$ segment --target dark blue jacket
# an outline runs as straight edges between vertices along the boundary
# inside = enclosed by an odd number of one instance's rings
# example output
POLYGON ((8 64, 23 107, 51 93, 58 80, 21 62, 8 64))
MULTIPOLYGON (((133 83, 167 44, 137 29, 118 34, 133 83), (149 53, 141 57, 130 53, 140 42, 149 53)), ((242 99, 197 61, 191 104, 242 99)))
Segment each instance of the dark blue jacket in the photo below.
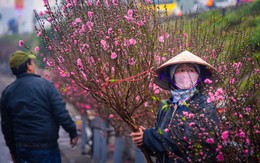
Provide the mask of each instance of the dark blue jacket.
POLYGON ((2 94, 1 101, 1 105, 2 130, 6 143, 9 148, 11 153, 15 153, 15 145, 18 143, 27 143, 52 144, 57 144, 58 134, 60 124, 68 133, 71 139, 77 136, 77 133, 75 124, 65 108, 65 103, 60 94, 55 87, 53 83, 40 77, 39 75, 24 73, 26 74, 19 75, 15 81, 5 88, 2 94))
MULTIPOLYGON (((183 116, 183 111, 196 114, 204 114, 206 119, 207 118, 217 123, 218 125, 219 121, 214 105, 211 103, 207 103, 206 96, 202 95, 201 93, 197 92, 191 99, 187 101, 187 104, 197 106, 199 107, 195 107, 191 110, 187 105, 182 105, 178 106, 176 111, 174 114, 174 106, 176 105, 171 103, 172 99, 170 99, 163 103, 157 114, 157 120, 153 128, 149 128, 144 131, 143 140, 143 145, 152 153, 156 155, 157 159, 160 163, 171 163, 175 161, 168 157, 168 152, 172 152, 180 158, 176 162, 184 162, 185 157, 176 142, 176 138, 185 144, 185 141, 183 141, 183 137, 185 136, 189 138, 191 135, 190 131, 189 126, 184 124, 180 125, 177 119, 183 116), (166 132, 164 130, 170 123, 171 121, 171 126, 175 126, 172 131, 166 132), (168 109, 163 107, 166 103, 169 107, 168 109), (175 135, 175 139, 171 138, 175 135)), ((194 122, 198 125, 204 125, 202 124, 197 124, 201 122, 194 122)), ((187 144, 183 146, 188 146, 187 144)))

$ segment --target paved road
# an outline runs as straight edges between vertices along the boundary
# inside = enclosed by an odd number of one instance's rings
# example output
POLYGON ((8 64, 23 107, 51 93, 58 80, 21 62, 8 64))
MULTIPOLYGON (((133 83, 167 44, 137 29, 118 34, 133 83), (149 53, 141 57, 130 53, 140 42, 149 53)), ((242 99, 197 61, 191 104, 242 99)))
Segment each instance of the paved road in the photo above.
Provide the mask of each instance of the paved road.
MULTIPOLYGON (((10 163, 11 161, 11 157, 9 153, 9 150, 6 145, 3 137, 1 125, 0 126, 0 150, 1 154, 0 159, 0 163, 10 163)), ((1 98, 1 94, 3 90, 6 86, 8 84, 13 80, 13 77, 12 77, 8 75, 0 74, 0 96, 1 98)), ((0 116, 0 120, 1 122, 1 118, 0 116)))
MULTIPOLYGON (((2 132, 1 132, 0 133, 0 153, 1 151, 0 163, 10 163, 11 161, 11 157, 9 153, 9 150, 6 145, 4 140, 2 132)), ((0 127, 1 130, 2 131, 1 124, 0 127)), ((1 121, 1 117, 0 119, 1 121)))

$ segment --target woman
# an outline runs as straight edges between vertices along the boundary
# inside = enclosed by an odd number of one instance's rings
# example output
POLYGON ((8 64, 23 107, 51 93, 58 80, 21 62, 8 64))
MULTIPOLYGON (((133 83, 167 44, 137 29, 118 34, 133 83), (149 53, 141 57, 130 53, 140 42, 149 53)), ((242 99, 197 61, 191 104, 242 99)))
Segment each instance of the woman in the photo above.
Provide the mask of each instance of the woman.
POLYGON ((191 141, 198 138, 196 133, 201 129, 206 129, 212 131, 214 131, 216 124, 218 124, 218 117, 213 103, 207 103, 207 98, 203 93, 204 84, 203 81, 207 78, 212 78, 215 71, 215 68, 197 56, 187 51, 184 51, 160 66, 156 71, 159 76, 155 79, 155 83, 162 88, 171 92, 172 97, 163 102, 161 107, 158 112, 157 116, 157 120, 153 128, 145 128, 140 125, 139 132, 131 133, 130 135, 134 143, 138 146, 143 145, 150 153, 155 155, 158 162, 166 163, 171 162, 184 162, 188 161, 187 156, 193 154, 192 148, 189 144, 187 140, 191 141), (199 118, 203 115, 203 119, 199 118))

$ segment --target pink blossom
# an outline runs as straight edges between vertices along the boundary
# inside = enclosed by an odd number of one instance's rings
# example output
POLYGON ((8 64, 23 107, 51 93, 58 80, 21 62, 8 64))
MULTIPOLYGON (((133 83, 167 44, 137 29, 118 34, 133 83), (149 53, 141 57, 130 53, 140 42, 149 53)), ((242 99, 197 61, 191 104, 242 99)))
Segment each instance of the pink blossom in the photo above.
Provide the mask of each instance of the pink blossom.
POLYGON ((80 71, 81 75, 87 80, 87 78, 86 74, 82 71, 80 71))
POLYGON ((88 20, 87 25, 89 29, 89 31, 92 31, 93 23, 89 21, 88 20))
POLYGON ((105 2, 107 7, 109 7, 110 6, 109 1, 110 0, 106 0, 105 2))
POLYGON ((194 122, 190 122, 189 125, 191 127, 195 125, 195 123, 194 122))
POLYGON ((124 18, 129 21, 133 20, 133 10, 128 10, 127 13, 127 17, 125 14, 124 18))
POLYGON ((209 79, 205 79, 204 82, 206 84, 211 84, 213 82, 209 79))
POLYGON ((214 139, 213 138, 209 138, 205 141, 210 144, 214 143, 214 139))
POLYGON ((77 65, 80 70, 84 69, 83 68, 82 60, 81 59, 77 59, 77 65))
POLYGON ((86 25, 84 24, 82 24, 81 31, 82 32, 86 31, 86 25))
POLYGON ((188 117, 189 113, 186 111, 184 111, 182 112, 185 117, 188 117))
POLYGON ((166 132, 169 132, 169 130, 170 129, 166 128, 165 127, 164 132, 168 133, 166 132))
POLYGON ((62 7, 62 11, 65 11, 66 10, 66 6, 64 4, 62 7))
POLYGON ((222 140, 225 142, 226 142, 228 137, 229 137, 229 132, 228 131, 224 131, 221 135, 222 140))
POLYGON ((224 92, 222 88, 218 88, 216 92, 217 94, 214 95, 222 95, 224 92))
POLYGON ((136 22, 135 23, 139 26, 137 27, 141 27, 147 22, 145 21, 141 21, 143 20, 136 22))
POLYGON ((221 151, 217 156, 217 161, 224 161, 224 156, 221 151))
POLYGON ((72 5, 71 3, 67 3, 67 6, 65 7, 69 8, 73 6, 72 5))
POLYGON ((140 100, 140 96, 136 96, 135 100, 136 98, 136 101, 139 101, 140 100))
POLYGON ((48 16, 47 21, 51 22, 53 20, 51 19, 53 18, 49 17, 48 16))
POLYGON ((47 66, 52 67, 53 65, 53 63, 52 62, 47 60, 46 62, 47 66))
POLYGON ((191 119, 195 117, 195 114, 191 113, 189 114, 189 118, 191 118, 191 119))
POLYGON ((35 48, 35 52, 39 52, 39 47, 37 45, 35 48))
POLYGON ((112 0, 113 5, 115 6, 119 5, 118 4, 117 0, 112 0))
POLYGON ((210 96, 207 100, 207 103, 210 103, 215 101, 215 97, 214 96, 210 96))
POLYGON ((244 109, 248 112, 252 111, 251 110, 251 109, 252 108, 248 107, 244 109))
POLYGON ((37 37, 40 37, 42 35, 42 31, 39 31, 37 35, 37 37))
POLYGON ((75 21, 76 23, 80 23, 81 21, 81 19, 80 18, 76 18, 75 21))
POLYGON ((211 92, 208 92, 208 94, 210 97, 215 95, 211 92))
POLYGON ((246 139, 246 144, 249 145, 250 145, 250 141, 247 137, 246 139))
POLYGON ((186 141, 187 141, 187 137, 185 136, 182 138, 186 141))
POLYGON ((218 95, 217 97, 216 95, 216 100, 224 100, 224 96, 220 95, 218 95))
POLYGON ((117 54, 114 52, 112 52, 111 55, 111 59, 116 59, 117 58, 117 54))
POLYGON ((132 17, 133 13, 134 12, 130 9, 131 10, 127 10, 129 11, 127 12, 129 17, 132 17))
POLYGON ((130 16, 126 16, 125 14, 124 18, 129 21, 132 21, 134 19, 130 16))
POLYGON ((89 11, 88 10, 88 14, 87 12, 89 18, 92 19, 93 15, 93 12, 89 11))
POLYGON ((235 83, 235 79, 233 78, 231 78, 229 83, 233 85, 235 83))
POLYGON ((45 10, 44 12, 45 14, 49 14, 51 12, 49 10, 45 10))
POLYGON ((111 119, 115 117, 114 116, 113 114, 109 114, 109 118, 111 119))
POLYGON ((118 46, 119 44, 119 42, 117 40, 114 42, 115 46, 118 46))
POLYGON ((154 94, 159 94, 160 93, 159 89, 155 89, 157 90, 154 90, 154 94))
POLYGON ((130 66, 131 65, 134 65, 135 63, 134 57, 133 59, 132 57, 129 61, 130 66))
POLYGON ((183 33, 184 37, 188 38, 188 34, 187 33, 183 33))
POLYGON ((49 5, 48 4, 48 0, 43 0, 44 7, 45 6, 49 5))
POLYGON ((52 48, 49 44, 48 49, 51 50, 52 50, 52 48))
POLYGON ((132 38, 130 39, 129 40, 130 45, 135 45, 136 44, 136 40, 132 38))
POLYGON ((92 5, 92 1, 91 0, 87 0, 87 6, 91 6, 92 5))
POLYGON ((114 72, 115 72, 115 67, 111 67, 111 71, 114 72))
POLYGON ((45 15, 44 14, 41 10, 39 13, 39 17, 40 15, 41 17, 45 15))
POLYGON ((96 0, 96 6, 99 6, 100 4, 100 0, 96 0))
POLYGON ((86 108, 87 110, 91 108, 90 105, 86 104, 85 106, 85 110, 86 108))
POLYGON ((241 138, 245 138, 245 134, 242 129, 241 131, 240 129, 239 137, 241 138))
POLYGON ((236 70, 235 74, 238 75, 240 71, 238 70, 240 69, 236 69, 236 70))
POLYGON ((105 40, 101 40, 101 44, 102 44, 104 50, 107 50, 108 48, 108 46, 105 40))
POLYGON ((18 43, 21 48, 24 44, 23 40, 19 40, 19 43, 18 43))
POLYGON ((160 41, 158 42, 164 42, 164 37, 162 36, 160 36, 158 40, 160 41))
POLYGON ((108 29, 108 34, 110 35, 112 32, 113 31, 111 27, 108 29))

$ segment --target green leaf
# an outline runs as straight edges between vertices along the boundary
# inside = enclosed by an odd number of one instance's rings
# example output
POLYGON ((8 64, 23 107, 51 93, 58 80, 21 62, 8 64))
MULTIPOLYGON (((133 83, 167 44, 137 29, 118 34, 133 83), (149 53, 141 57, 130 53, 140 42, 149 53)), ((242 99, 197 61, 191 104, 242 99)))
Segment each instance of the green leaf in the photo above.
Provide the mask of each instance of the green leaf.
POLYGON ((117 81, 117 79, 110 79, 109 82, 113 83, 117 81))
POLYGON ((161 136, 163 133, 163 132, 161 128, 158 128, 158 132, 161 136))
POLYGON ((167 103, 163 105, 162 109, 163 111, 167 111, 169 109, 169 105, 167 103))
POLYGON ((159 101, 159 98, 155 96, 151 96, 151 98, 155 101, 159 101))
POLYGON ((211 138, 212 137, 215 135, 214 131, 211 131, 210 134, 211 138))
POLYGON ((190 105, 186 103, 186 102, 185 100, 183 103, 184 106, 188 107, 190 105))
POLYGON ((199 150, 203 148, 202 147, 201 144, 197 143, 195 146, 195 148, 199 150))

